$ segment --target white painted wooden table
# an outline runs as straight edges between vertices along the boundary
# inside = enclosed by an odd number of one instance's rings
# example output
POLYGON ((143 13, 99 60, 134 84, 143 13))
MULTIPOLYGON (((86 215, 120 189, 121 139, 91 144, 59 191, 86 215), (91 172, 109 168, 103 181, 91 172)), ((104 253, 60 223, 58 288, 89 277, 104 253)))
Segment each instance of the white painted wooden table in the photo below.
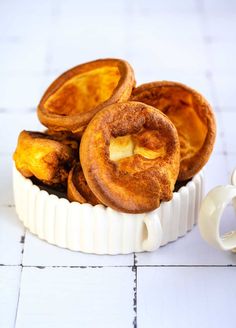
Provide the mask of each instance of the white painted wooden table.
MULTIPOLYGON (((169 79, 186 83, 202 92, 214 106, 218 123, 218 137, 214 153, 206 167, 206 192, 216 185, 228 183, 231 169, 236 165, 236 107, 235 103, 236 87, 236 2, 232 0, 181 0, 149 1, 143 0, 101 1, 52 0, 46 1, 14 0, 1 0, 0 5, 0 191, 0 328, 55 327, 165 327, 202 327, 235 327, 236 271, 236 255, 215 250, 202 241, 197 226, 186 236, 152 253, 134 254, 123 256, 98 256, 72 252, 49 245, 26 231, 17 218, 14 207, 11 172, 12 166, 12 153, 15 147, 18 133, 23 129, 43 129, 36 118, 35 109, 43 91, 58 74, 78 63, 102 57, 124 57, 134 66, 138 84, 152 80, 169 79)), ((224 215, 226 220, 222 224, 222 231, 226 231, 236 225, 233 210, 229 205, 224 215)))

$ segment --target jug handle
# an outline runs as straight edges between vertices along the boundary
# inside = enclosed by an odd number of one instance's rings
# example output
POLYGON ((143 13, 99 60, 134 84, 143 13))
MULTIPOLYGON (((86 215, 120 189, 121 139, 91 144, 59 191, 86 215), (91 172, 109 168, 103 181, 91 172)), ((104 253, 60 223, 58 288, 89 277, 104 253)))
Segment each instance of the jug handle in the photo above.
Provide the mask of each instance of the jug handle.
POLYGON ((223 250, 227 250, 236 251, 236 231, 231 231, 227 233, 222 236, 220 234, 220 220, 221 222, 223 212, 227 204, 236 197, 236 186, 230 185, 224 186, 219 186, 211 190, 207 195, 203 201, 200 209, 199 216, 198 224, 201 235, 203 239, 213 246, 219 249, 223 250))

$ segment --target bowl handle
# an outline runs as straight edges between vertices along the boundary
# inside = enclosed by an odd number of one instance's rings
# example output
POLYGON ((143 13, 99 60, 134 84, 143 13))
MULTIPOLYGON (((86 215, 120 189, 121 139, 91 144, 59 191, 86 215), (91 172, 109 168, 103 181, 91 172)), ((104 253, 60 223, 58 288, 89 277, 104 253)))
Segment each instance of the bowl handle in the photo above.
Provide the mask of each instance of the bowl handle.
POLYGON ((202 238, 210 244, 218 249, 236 251, 236 231, 229 232, 222 236, 220 236, 220 230, 219 232, 221 218, 224 210, 226 206, 236 195, 236 186, 228 185, 224 186, 220 186, 213 189, 209 192, 203 201, 200 210, 198 224, 202 238))
POLYGON ((158 214, 155 213, 155 215, 147 216, 145 216, 144 221, 143 221, 146 226, 147 230, 147 237, 144 241, 143 239, 142 247, 144 251, 152 251, 159 248, 161 244, 162 238, 163 233, 162 228, 161 222, 159 217, 158 214))

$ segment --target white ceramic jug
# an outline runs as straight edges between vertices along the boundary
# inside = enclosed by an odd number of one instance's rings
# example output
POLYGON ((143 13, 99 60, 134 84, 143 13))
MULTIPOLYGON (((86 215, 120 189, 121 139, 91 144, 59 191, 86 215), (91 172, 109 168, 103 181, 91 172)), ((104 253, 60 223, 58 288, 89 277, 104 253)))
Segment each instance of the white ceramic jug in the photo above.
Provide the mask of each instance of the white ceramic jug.
POLYGON ((220 234, 220 220, 221 222, 223 212, 226 206, 232 201, 236 211, 236 168, 232 174, 231 181, 231 185, 219 186, 211 190, 207 195, 203 201, 201 207, 199 215, 199 226, 200 232, 204 240, 213 246, 219 249, 226 250, 230 250, 236 253, 236 231, 231 231, 227 233, 222 236, 220 234))

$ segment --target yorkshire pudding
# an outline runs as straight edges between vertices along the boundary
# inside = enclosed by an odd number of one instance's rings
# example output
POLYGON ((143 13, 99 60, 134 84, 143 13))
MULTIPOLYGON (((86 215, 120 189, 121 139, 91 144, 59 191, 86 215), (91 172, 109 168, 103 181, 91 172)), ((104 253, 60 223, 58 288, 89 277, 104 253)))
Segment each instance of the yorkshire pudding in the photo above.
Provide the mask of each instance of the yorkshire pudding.
POLYGON ((13 156, 16 167, 25 177, 35 177, 48 185, 65 184, 68 176, 69 171, 74 162, 75 156, 75 151, 70 147, 43 133, 28 131, 22 131, 19 136, 16 150, 13 156))
POLYGON ((169 117, 169 119, 173 122, 177 129, 180 141, 180 156, 181 160, 180 165, 180 170, 178 180, 186 180, 194 176, 207 162, 213 149, 216 132, 216 128, 214 115, 210 105, 203 96, 194 90, 180 83, 164 81, 156 82, 144 84, 134 89, 131 99, 137 101, 153 106, 160 110, 169 117))
POLYGON ((89 203, 93 205, 99 204, 100 203, 96 196, 93 193, 89 187, 83 173, 80 163, 77 163, 71 170, 68 177, 67 192, 67 196, 70 201, 76 201, 80 203, 89 203))
POLYGON ((43 132, 50 137, 50 138, 58 141, 64 144, 69 146, 71 148, 76 152, 78 153, 78 157, 79 155, 79 146, 81 137, 75 135, 68 131, 56 131, 48 129, 43 132))
POLYGON ((55 80, 49 87, 43 96, 38 107, 38 117, 42 124, 54 130, 61 131, 71 131, 74 133, 81 133, 93 116, 104 107, 113 103, 124 101, 128 100, 135 84, 134 74, 132 69, 128 62, 118 59, 102 59, 82 64, 67 71, 55 80))
POLYGON ((102 203, 116 210, 129 213, 141 213, 153 210, 159 206, 161 200, 167 201, 171 199, 174 187, 179 171, 179 143, 178 134, 174 125, 166 115, 152 107, 142 103, 136 102, 125 102, 110 105, 95 115, 87 127, 81 139, 80 152, 80 157, 81 163, 86 180, 91 190, 102 203))

